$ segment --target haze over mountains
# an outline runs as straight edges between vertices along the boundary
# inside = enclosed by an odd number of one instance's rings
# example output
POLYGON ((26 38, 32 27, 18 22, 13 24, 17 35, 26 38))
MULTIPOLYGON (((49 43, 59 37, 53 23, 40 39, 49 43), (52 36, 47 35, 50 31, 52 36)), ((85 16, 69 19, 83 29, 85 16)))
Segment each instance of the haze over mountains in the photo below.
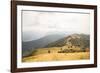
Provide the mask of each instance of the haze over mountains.
POLYGON ((66 36, 68 36, 68 34, 50 34, 46 36, 39 39, 26 42, 22 42, 22 46, 23 56, 27 55, 28 54, 33 50, 35 49, 44 47, 50 43, 58 40, 65 37, 66 36))
POLYGON ((52 34, 48 35, 37 40, 30 41, 26 42, 22 42, 22 49, 23 53, 22 51, 22 56, 27 56, 28 55, 35 49, 49 47, 47 48, 52 47, 61 47, 65 45, 67 45, 65 44, 69 41, 68 40, 75 46, 76 45, 80 45, 81 48, 84 48, 89 47, 90 43, 89 44, 90 38, 89 40, 89 35, 81 34, 53 34, 51 35, 52 34))

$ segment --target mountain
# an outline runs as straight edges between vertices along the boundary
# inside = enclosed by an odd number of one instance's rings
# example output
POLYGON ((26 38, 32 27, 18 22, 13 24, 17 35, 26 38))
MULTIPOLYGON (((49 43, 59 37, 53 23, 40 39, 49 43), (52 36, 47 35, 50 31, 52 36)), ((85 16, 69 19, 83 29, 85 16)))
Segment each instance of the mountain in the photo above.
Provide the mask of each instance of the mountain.
POLYGON ((54 42, 50 43, 44 47, 48 48, 46 47, 50 48, 48 47, 60 47, 64 46, 69 43, 71 43, 73 47, 74 46, 78 46, 83 49, 88 48, 89 48, 90 42, 90 36, 89 35, 81 34, 74 34, 70 35, 61 39, 54 42))
POLYGON ((53 35, 48 35, 44 37, 37 40, 26 42, 22 42, 22 52, 23 50, 22 55, 25 56, 29 55, 32 51, 33 50, 39 48, 45 47, 47 45, 52 42, 54 42, 60 39, 66 37, 64 36, 69 36, 66 34, 67 35, 63 34, 51 34, 53 35))

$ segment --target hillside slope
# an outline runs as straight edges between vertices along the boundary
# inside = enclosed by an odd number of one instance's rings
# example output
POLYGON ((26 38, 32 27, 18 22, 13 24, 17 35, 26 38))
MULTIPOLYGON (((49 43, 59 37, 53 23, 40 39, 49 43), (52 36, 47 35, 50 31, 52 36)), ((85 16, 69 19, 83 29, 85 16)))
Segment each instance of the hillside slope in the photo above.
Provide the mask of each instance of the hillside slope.
MULTIPOLYGON (((41 48, 52 42, 53 42, 65 37, 65 35, 63 34, 51 34, 53 35, 49 35, 44 37, 37 40, 35 40, 27 42, 22 42, 22 52, 23 50, 22 55, 25 56, 26 56, 30 54, 34 49, 41 48)), ((67 36, 67 35, 66 34, 66 36, 67 36)))
POLYGON ((81 34, 73 34, 71 35, 70 35, 66 37, 56 41, 48 44, 49 45, 44 46, 47 48, 48 47, 61 47, 66 45, 77 46, 81 48, 82 49, 89 48, 90 44, 90 42, 89 35, 81 34))

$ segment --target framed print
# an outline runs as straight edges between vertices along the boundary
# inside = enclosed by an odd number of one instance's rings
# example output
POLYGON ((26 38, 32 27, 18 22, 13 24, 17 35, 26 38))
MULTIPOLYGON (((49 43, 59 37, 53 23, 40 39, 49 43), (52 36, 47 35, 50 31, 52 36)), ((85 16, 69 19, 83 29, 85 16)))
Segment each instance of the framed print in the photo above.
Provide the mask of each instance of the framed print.
POLYGON ((11 1, 11 71, 12 73, 17 72, 39 71, 50 70, 69 69, 80 68, 85 68, 96 67, 97 65, 97 6, 93 5, 84 5, 70 4, 56 3, 38 2, 18 1, 11 1))

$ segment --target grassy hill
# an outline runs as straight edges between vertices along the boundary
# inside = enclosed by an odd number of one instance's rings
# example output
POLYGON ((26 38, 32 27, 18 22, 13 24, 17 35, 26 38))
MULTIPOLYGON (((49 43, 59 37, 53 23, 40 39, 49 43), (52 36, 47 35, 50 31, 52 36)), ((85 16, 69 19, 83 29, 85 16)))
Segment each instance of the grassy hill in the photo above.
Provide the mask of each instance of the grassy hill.
POLYGON ((74 34, 70 35, 66 37, 51 43, 50 43, 44 47, 61 47, 69 43, 73 46, 78 46, 83 49, 88 48, 89 48, 90 44, 90 39, 89 38, 90 36, 89 35, 81 34, 74 34))
POLYGON ((23 57, 22 61, 25 62, 32 62, 37 61, 35 62, 42 61, 53 61, 68 60, 79 60, 88 59, 90 58, 90 54, 89 49, 90 51, 89 46, 89 35, 79 34, 75 34, 68 36, 54 42, 50 43, 44 47, 43 47, 36 49, 32 49, 34 50, 30 53, 31 54, 25 57, 23 57))
POLYGON ((23 57, 23 62, 35 62, 48 61, 58 61, 71 60, 80 60, 89 59, 90 57, 89 52, 77 52, 79 53, 75 52, 77 53, 49 53, 39 54, 37 55, 24 58, 23 57))
POLYGON ((42 48, 50 43, 58 40, 65 37, 66 36, 68 35, 62 34, 51 34, 53 35, 48 35, 39 39, 26 42, 22 42, 22 49, 23 53, 22 51, 23 58, 24 56, 28 56, 31 52, 32 53, 33 50, 38 48, 42 48))
POLYGON ((89 55, 89 51, 87 52, 88 51, 84 51, 78 47, 76 48, 72 48, 68 49, 67 47, 66 49, 64 48, 68 46, 62 46, 64 47, 59 47, 45 48, 40 48, 33 51, 30 56, 26 57, 24 57, 22 61, 25 62, 33 62, 37 61, 35 62, 42 61, 55 61, 68 60, 76 60, 89 59, 90 58, 89 55))

